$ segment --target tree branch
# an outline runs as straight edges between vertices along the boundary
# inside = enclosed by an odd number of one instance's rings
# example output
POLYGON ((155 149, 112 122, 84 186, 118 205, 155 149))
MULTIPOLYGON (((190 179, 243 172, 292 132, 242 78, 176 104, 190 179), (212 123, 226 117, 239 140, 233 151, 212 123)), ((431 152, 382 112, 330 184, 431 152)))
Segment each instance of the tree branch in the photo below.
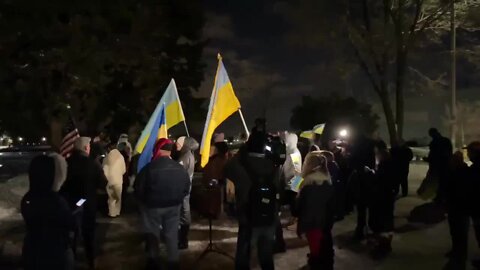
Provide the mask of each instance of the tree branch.
POLYGON ((354 53, 359 62, 360 65, 366 74, 372 85, 374 89, 377 93, 380 93, 381 92, 380 87, 378 83, 375 79, 375 77, 368 66, 366 62, 362 57, 359 50, 352 41, 350 38, 350 42, 354 50, 354 53))

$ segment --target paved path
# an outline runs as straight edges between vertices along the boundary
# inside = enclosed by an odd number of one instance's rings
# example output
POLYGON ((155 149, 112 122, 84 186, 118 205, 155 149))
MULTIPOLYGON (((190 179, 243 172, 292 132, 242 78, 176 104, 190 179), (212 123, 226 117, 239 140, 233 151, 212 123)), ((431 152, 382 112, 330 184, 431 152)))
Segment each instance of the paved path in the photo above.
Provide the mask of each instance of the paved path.
MULTIPOLYGON (((351 215, 343 221, 336 224, 334 230, 336 259, 335 269, 344 270, 356 269, 361 270, 381 269, 390 270, 410 270, 441 269, 446 261, 443 255, 449 249, 450 241, 446 221, 433 225, 414 224, 407 221, 412 209, 425 203, 414 195, 426 171, 426 166, 422 164, 413 164, 410 179, 411 196, 398 201, 396 206, 395 221, 397 230, 393 242, 393 253, 383 261, 374 261, 368 257, 366 243, 354 244, 350 240, 355 223, 355 215, 351 215)), ((133 208, 128 210, 118 219, 99 218, 99 229, 103 244, 99 260, 99 269, 141 269, 144 262, 144 255, 140 237, 138 233, 138 218, 133 208)), ((2 185, 7 185, 7 191, 0 189, 0 246, 0 269, 16 269, 21 248, 21 242, 23 235, 23 224, 20 217, 13 207, 4 201, 4 197, 13 202, 25 189, 25 180, 17 179, 2 185)), ((198 270, 209 269, 213 270, 218 269, 224 270, 233 269, 233 262, 229 259, 212 253, 196 264, 196 259, 206 246, 208 228, 206 220, 197 219, 192 227, 190 249, 182 253, 182 269, 194 269, 198 270)), ((301 269, 306 263, 306 256, 308 249, 305 241, 297 238, 293 232, 285 232, 289 252, 277 255, 275 259, 276 269, 285 270, 301 269)), ((214 237, 220 248, 234 255, 237 228, 233 220, 224 219, 215 223, 214 237)), ((471 232, 470 258, 480 254, 471 232)))

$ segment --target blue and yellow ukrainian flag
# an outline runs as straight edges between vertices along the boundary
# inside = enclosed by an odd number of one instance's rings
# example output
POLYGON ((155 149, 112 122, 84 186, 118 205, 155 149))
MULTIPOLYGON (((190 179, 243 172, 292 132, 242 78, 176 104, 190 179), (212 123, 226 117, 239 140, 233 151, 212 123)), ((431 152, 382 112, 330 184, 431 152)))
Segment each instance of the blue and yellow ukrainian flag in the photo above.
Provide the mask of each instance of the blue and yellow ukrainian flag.
POLYGON ((142 153, 149 138, 152 133, 157 131, 153 127, 160 114, 163 106, 165 111, 166 125, 169 129, 170 128, 185 120, 185 118, 179 97, 176 85, 174 79, 172 79, 160 101, 157 106, 154 112, 150 118, 137 143, 135 149, 135 153, 142 153))
POLYGON ((138 174, 144 166, 145 167, 152 159, 154 149, 156 141, 161 138, 166 138, 168 137, 167 133, 166 116, 165 106, 161 106, 160 112, 155 120, 152 130, 152 134, 149 134, 148 139, 145 144, 143 151, 140 156, 138 161, 137 170, 138 174))
POLYGON ((206 122, 203 134, 200 152, 201 156, 201 166, 204 167, 208 162, 210 155, 211 140, 214 132, 217 127, 230 116, 241 108, 240 102, 236 96, 226 70, 223 64, 221 56, 218 54, 218 66, 211 98, 206 122))

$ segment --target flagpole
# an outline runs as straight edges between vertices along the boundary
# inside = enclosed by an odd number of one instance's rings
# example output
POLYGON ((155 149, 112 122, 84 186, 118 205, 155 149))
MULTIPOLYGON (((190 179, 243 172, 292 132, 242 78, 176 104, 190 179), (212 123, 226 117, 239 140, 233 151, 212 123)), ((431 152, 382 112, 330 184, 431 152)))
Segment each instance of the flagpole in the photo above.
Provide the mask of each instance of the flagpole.
POLYGON ((163 117, 162 121, 166 122, 164 123, 165 125, 166 139, 169 139, 168 128, 166 118, 166 104, 167 103, 163 102, 163 117))
POLYGON ((245 129, 245 131, 247 135, 248 138, 250 136, 249 131, 248 129, 243 115, 241 109, 238 110, 238 111, 240 115, 243 125, 245 129))
POLYGON ((174 78, 172 78, 171 81, 173 83, 175 91, 175 94, 180 104, 180 108, 182 115, 184 119, 185 120, 183 120, 186 131, 187 136, 190 137, 188 128, 186 123, 186 119, 185 115, 183 111, 183 107, 180 101, 180 100, 177 87, 174 78))
POLYGON ((184 125, 186 130, 187 137, 190 137, 189 131, 187 125, 186 126, 186 121, 184 121, 184 125))
POLYGON ((68 114, 73 124, 74 128, 78 130, 77 124, 73 116, 73 115, 70 104, 67 104, 66 107, 68 114))

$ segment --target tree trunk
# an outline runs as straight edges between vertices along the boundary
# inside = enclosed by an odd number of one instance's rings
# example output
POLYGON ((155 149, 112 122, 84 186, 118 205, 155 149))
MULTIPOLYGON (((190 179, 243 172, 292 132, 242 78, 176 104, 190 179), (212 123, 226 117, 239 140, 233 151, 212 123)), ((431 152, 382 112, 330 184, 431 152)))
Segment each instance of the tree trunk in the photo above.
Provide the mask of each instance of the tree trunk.
POLYGON ((49 142, 52 147, 55 151, 58 150, 59 150, 61 144, 62 138, 62 126, 61 122, 57 119, 51 119, 50 122, 50 137, 49 142))
POLYGON ((396 95, 396 117, 397 133, 396 137, 399 141, 403 139, 404 117, 404 108, 405 104, 404 95, 404 85, 406 72, 407 60, 407 52, 400 47, 397 52, 397 56, 396 79, 396 87, 395 91, 396 95))
POLYGON ((451 6, 450 27, 451 25, 451 104, 451 118, 452 122, 451 131, 451 138, 452 144, 455 150, 456 145, 457 125, 457 116, 456 93, 456 27, 455 8, 454 1, 452 1, 451 6))
POLYGON ((381 100, 387 124, 387 126, 390 138, 390 143, 392 144, 396 142, 397 140, 397 133, 395 123, 395 119, 390 98, 386 85, 384 85, 380 91, 378 91, 379 96, 381 100))

